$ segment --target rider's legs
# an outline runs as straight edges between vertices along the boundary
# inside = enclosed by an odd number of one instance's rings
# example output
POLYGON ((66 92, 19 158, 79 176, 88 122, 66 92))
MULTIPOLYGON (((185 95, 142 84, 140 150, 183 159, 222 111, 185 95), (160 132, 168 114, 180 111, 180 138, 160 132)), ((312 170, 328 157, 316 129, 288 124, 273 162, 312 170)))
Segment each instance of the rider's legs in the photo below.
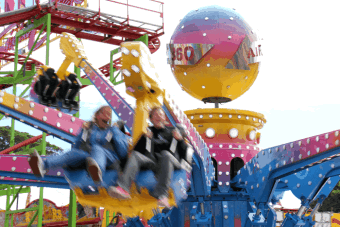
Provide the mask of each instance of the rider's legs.
POLYGON ((144 155, 139 152, 135 151, 134 150, 128 160, 127 164, 125 167, 123 174, 119 180, 118 185, 128 192, 131 186, 133 180, 134 182, 141 168, 144 167, 150 169, 154 171, 156 170, 156 162, 144 155))
POLYGON ((60 167, 76 167, 81 165, 84 164, 85 160, 89 155, 88 153, 82 150, 76 149, 72 149, 71 151, 63 153, 60 155, 53 155, 43 158, 43 163, 45 168, 48 169, 52 169, 60 167))
POLYGON ((181 169, 181 165, 174 155, 172 155, 169 151, 163 150, 160 154, 159 160, 158 163, 157 180, 157 184, 153 191, 149 194, 151 195, 159 200, 160 205, 168 206, 168 201, 167 199, 173 173, 175 169, 181 169))
POLYGON ((66 152, 59 155, 53 155, 45 157, 42 159, 36 150, 30 156, 29 164, 31 168, 34 175, 41 177, 43 177, 45 173, 45 170, 52 169, 60 167, 67 167, 65 166, 76 167, 81 165, 85 162, 86 158, 90 155, 88 153, 82 150, 77 149, 73 149, 70 151, 66 152))
POLYGON ((122 175, 119 179, 118 182, 119 187, 111 187, 110 190, 110 195, 114 197, 117 197, 123 199, 129 198, 129 192, 132 182, 136 179, 137 175, 142 167, 145 167, 155 171, 157 170, 157 165, 155 161, 137 151, 133 151, 130 157, 129 158, 122 175))
POLYGON ((117 166, 119 164, 118 160, 111 151, 108 150, 99 145, 93 145, 92 148, 90 155, 91 156, 87 158, 87 167, 90 175, 95 182, 99 182, 102 181, 102 176, 105 172, 107 166, 111 166, 114 162, 117 166))

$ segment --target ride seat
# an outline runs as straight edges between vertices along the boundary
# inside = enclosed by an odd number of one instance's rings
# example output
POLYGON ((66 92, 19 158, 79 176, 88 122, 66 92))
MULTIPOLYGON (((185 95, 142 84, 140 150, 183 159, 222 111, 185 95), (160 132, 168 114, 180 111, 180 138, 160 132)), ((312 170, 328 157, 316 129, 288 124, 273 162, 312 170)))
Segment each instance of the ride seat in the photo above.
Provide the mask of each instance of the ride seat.
POLYGON ((37 94, 39 98, 39 102, 44 105, 49 106, 56 107, 57 105, 57 101, 56 94, 60 80, 55 73, 55 69, 49 68, 45 71, 43 71, 43 75, 40 75, 38 81, 35 83, 34 88, 35 93, 37 94))
MULTIPOLYGON (((79 202, 83 205, 87 205, 97 207, 103 207, 110 210, 114 210, 123 214, 130 214, 141 215, 140 212, 144 210, 144 217, 150 218, 153 216, 152 209, 157 208, 157 200, 149 195, 149 192, 153 190, 157 183, 154 173, 150 170, 142 171, 138 174, 135 184, 131 187, 130 194, 132 198, 131 200, 127 200, 121 201, 115 198, 110 197, 107 192, 108 187, 112 186, 116 186, 118 175, 117 171, 108 169, 103 176, 103 183, 98 185, 95 184, 88 174, 86 170, 79 170, 64 169, 65 177, 69 183, 72 190, 74 190, 79 202), (136 189, 140 187, 140 194, 136 189)), ((169 202, 171 206, 177 206, 179 203, 187 198, 186 192, 188 188, 186 183, 187 181, 187 172, 184 170, 175 170, 171 182, 169 194, 169 202)))
POLYGON ((65 80, 62 81, 59 87, 57 94, 58 101, 62 102, 61 103, 61 108, 73 110, 79 110, 79 102, 75 101, 75 98, 80 90, 80 89, 82 85, 80 81, 78 79, 76 75, 71 73, 69 76, 65 77, 65 80))

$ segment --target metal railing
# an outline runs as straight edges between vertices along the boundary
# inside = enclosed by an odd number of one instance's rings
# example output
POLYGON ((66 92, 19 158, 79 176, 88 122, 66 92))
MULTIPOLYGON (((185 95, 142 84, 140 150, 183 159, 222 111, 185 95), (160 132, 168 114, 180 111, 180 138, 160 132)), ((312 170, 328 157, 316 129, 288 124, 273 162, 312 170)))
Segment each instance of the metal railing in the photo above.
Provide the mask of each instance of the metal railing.
MULTIPOLYGON (((135 5, 128 3, 132 0, 124 0, 124 2, 121 0, 106 0, 106 2, 111 2, 120 5, 126 6, 126 14, 124 16, 124 20, 119 23, 122 25, 131 26, 155 32, 158 34, 159 32, 164 33, 164 3, 160 1, 154 0, 149 0, 139 1, 139 3, 145 3, 149 2, 158 3, 159 10, 153 10, 149 8, 135 5), (147 16, 146 14, 136 13, 136 16, 131 14, 132 9, 136 9, 141 10, 159 15, 161 19, 161 23, 155 25, 153 20, 151 24, 151 22, 145 22, 138 19, 131 19, 133 15, 137 18, 141 17, 146 18, 147 16), (148 29, 146 26, 156 27, 156 29, 148 29)), ((73 1, 75 0, 66 1, 68 0, 34 0, 35 4, 41 10, 41 4, 45 3, 49 3, 57 8, 57 5, 59 4, 72 3, 65 5, 76 6, 81 6, 73 1)), ((104 16, 103 10, 101 8, 101 0, 98 0, 98 12, 97 14, 99 17, 104 16)), ((117 15, 111 15, 111 17, 119 18, 123 19, 123 18, 117 15)), ((83 3, 82 7, 87 8, 83 3)), ((120 13, 123 11, 119 11, 120 13)))
MULTIPOLYGON (((152 24, 140 21, 135 19, 131 19, 131 14, 130 16, 131 11, 130 8, 133 8, 157 14, 159 14, 160 18, 162 18, 161 28, 157 29, 156 32, 160 31, 158 30, 163 30, 164 32, 164 3, 159 1, 153 0, 149 0, 149 2, 153 2, 158 3, 160 4, 159 8, 161 9, 158 11, 154 10, 143 7, 130 4, 129 5, 129 0, 126 0, 126 3, 120 2, 116 0, 106 0, 106 1, 122 5, 126 6, 126 21, 123 21, 128 25, 130 25, 130 21, 133 22, 138 22, 142 24, 138 27, 140 27, 144 25, 154 25, 152 24)), ((143 2, 148 2, 146 1, 140 1, 143 2)), ((137 15, 140 16, 140 15, 141 14, 137 15)))

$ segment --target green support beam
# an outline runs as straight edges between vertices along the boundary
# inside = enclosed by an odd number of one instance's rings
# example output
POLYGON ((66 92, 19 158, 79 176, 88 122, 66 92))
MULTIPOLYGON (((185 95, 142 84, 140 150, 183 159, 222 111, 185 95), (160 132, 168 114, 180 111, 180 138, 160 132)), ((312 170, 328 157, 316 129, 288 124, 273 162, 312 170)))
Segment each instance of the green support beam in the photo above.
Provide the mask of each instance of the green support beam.
POLYGON ((48 14, 44 17, 46 17, 46 27, 47 25, 46 32, 46 65, 49 65, 49 47, 50 41, 51 25, 51 14, 48 14))
MULTIPOLYGON (((18 191, 13 198, 12 202, 6 207, 6 210, 9 210, 11 206, 12 206, 14 202, 17 198, 23 186, 20 186, 19 190, 18 191)), ((14 193, 15 187, 13 185, 12 189, 14 195, 14 193)))
MULTIPOLYGON (((11 134, 10 139, 10 147, 14 146, 15 144, 14 138, 15 138, 14 136, 15 132, 14 134, 15 130, 15 121, 12 117, 11 122, 11 129, 10 136, 11 134)), ((13 95, 16 95, 16 84, 13 84, 13 95)))
MULTIPOLYGON (((15 186, 5 185, 7 186, 7 190, 5 192, 7 196, 6 205, 5 219, 5 223, 4 227, 14 226, 14 216, 13 214, 28 210, 28 209, 19 210, 11 211, 10 209, 11 207, 18 197, 19 193, 29 192, 30 190, 30 188, 23 188, 23 186, 19 186, 21 187, 18 189, 15 188, 15 186), (10 202, 10 198, 11 194, 14 194, 15 192, 15 195, 12 200, 12 202, 10 202), (11 225, 9 225, 10 220, 11 218, 11 225)), ((0 188, 4 189, 4 185, 0 188)), ((0 192, 0 193, 4 193, 4 191, 0 192)))
POLYGON ((31 220, 27 226, 27 227, 31 227, 31 226, 38 215, 38 210, 37 210, 31 220))
POLYGON ((31 207, 33 208, 19 209, 21 210, 7 211, 4 213, 8 214, 13 214, 17 213, 26 212, 38 210, 38 207, 31 207))
MULTIPOLYGON (((79 68, 75 66, 74 67, 74 73, 78 76, 76 77, 80 78, 80 68, 79 68)), ((80 114, 80 111, 79 111, 72 116, 79 118, 80 114)), ((80 99, 79 95, 80 97, 80 91, 79 94, 76 98, 75 96, 75 101, 79 101, 80 99)))
POLYGON ((5 223, 4 227, 9 227, 9 214, 6 212, 9 212, 9 209, 6 208, 9 207, 10 202, 11 188, 8 184, 7 188, 7 192, 6 205, 5 219, 5 223))
POLYGON ((39 199, 39 203, 37 209, 38 207, 38 220, 37 227, 42 227, 43 215, 43 187, 40 187, 39 199))
MULTIPOLYGON (((12 74, 13 76, 14 72, 12 71, 1 71, 0 74, 12 74)), ((6 81, 12 78, 1 78, 0 82, 1 81, 2 83, 2 81, 6 81), (6 79, 7 80, 2 80, 2 79, 6 79)))
POLYGON ((106 225, 107 227, 110 223, 110 214, 109 210, 106 210, 106 219, 105 217, 106 221, 106 225))
POLYGON ((39 19, 34 21, 31 25, 21 30, 16 33, 16 37, 19 37, 31 31, 32 30, 37 28, 43 24, 47 21, 47 16, 51 14, 49 14, 39 19))
MULTIPOLYGON (((47 17, 46 22, 46 38, 47 36, 46 43, 46 55, 45 64, 48 65, 49 65, 49 48, 50 40, 51 22, 51 14, 48 14, 44 17, 47 17)), ((38 222, 37 227, 42 227, 43 211, 43 188, 40 188, 40 193, 38 209, 38 222)), ((42 148, 41 155, 46 155, 46 134, 47 133, 43 132, 42 137, 42 148)))
POLYGON ((76 227, 76 220, 77 222, 76 218, 77 208, 76 201, 76 197, 75 193, 71 190, 70 191, 70 197, 69 212, 68 223, 68 227, 76 227))
POLYGON ((136 39, 135 41, 142 41, 147 47, 148 45, 148 35, 146 34, 136 39))
POLYGON ((117 69, 113 67, 113 55, 117 54, 118 53, 119 53, 120 48, 117 48, 115 49, 110 52, 110 80, 115 86, 117 82, 116 83, 116 78, 118 77, 114 77, 114 73, 116 70, 117 69))
POLYGON ((5 184, 1 184, 0 186, 0 190, 6 190, 9 185, 5 184))
POLYGON ((83 84, 81 85, 93 85, 90 81, 89 79, 83 78, 78 77, 79 81, 83 84))
MULTIPOLYGON (((26 74, 24 78, 22 72, 18 74, 18 75, 16 78, 12 77, 1 77, 0 80, 0 84, 11 84, 15 83, 22 84, 30 84, 35 74, 35 71, 31 70, 33 71, 26 71, 25 74, 26 74)), ((14 71, 9 71, 7 72, 0 72, 0 74, 14 74, 14 71)))
MULTIPOLYGON (((69 208, 69 212, 68 227, 76 227, 76 218, 77 210, 76 197, 75 193, 71 190, 70 191, 70 197, 69 208)), ((80 68, 74 66, 74 73, 78 76, 76 77, 80 78, 80 68)), ((79 118, 79 111, 72 116, 79 118)), ((79 96, 75 98, 75 101, 79 101, 80 96, 79 98, 79 96)))
MULTIPOLYGON (((19 191, 19 189, 14 189, 13 194, 22 193, 28 193, 30 192, 30 188, 29 187, 25 187, 27 188, 24 188, 19 191)), ((5 190, 1 190, 3 191, 0 191, 0 196, 4 196, 8 194, 7 193, 5 190)))
MULTIPOLYGON (((26 57, 22 66, 21 69, 20 69, 18 74, 24 74, 23 73, 25 63, 27 63, 27 61, 32 53, 36 45, 38 40, 39 40, 42 33, 46 26, 46 24, 44 24, 38 35, 38 36, 30 50, 26 57)), ((17 75, 18 76, 17 74, 15 77, 15 79, 17 79, 17 75)))
POLYGON ((21 92, 22 93, 18 96, 21 97, 30 89, 30 86, 28 86, 23 90, 25 91, 21 92))

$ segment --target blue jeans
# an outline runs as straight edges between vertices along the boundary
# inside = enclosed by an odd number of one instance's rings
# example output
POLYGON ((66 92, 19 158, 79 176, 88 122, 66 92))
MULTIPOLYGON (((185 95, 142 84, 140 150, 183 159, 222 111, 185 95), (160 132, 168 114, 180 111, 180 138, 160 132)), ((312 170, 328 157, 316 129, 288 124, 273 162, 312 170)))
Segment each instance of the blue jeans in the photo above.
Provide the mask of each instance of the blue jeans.
POLYGON ((75 168, 80 167, 85 167, 86 158, 90 157, 94 159, 97 163, 103 174, 108 166, 112 165, 114 163, 118 160, 113 153, 113 152, 106 149, 98 145, 93 145, 90 154, 84 151, 79 149, 73 149, 60 155, 54 155, 46 157, 44 161, 43 160, 45 169, 52 169, 60 167, 64 168, 67 167, 71 167, 75 168))
POLYGON ((44 158, 43 159, 44 166, 46 170, 49 169, 54 169, 60 167, 64 168, 65 167, 74 167, 74 168, 83 166, 87 157, 90 157, 90 154, 82 150, 78 149, 73 149, 69 151, 58 155, 54 155, 48 156, 44 158))
POLYGON ((90 155, 97 163, 102 172, 103 176, 107 167, 110 166, 115 163, 118 165, 119 165, 118 161, 119 161, 117 157, 114 155, 113 151, 111 151, 102 147, 103 146, 95 145, 91 147, 93 148, 92 149, 90 155))

